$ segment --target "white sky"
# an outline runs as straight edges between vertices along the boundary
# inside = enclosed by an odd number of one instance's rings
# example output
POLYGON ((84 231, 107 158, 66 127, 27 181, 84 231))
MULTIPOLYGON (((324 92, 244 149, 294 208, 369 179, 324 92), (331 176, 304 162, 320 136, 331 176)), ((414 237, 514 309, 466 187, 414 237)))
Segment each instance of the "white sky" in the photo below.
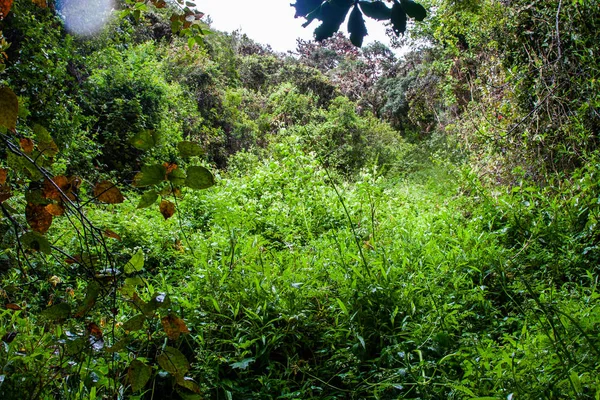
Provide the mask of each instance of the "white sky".
MULTIPOLYGON (((282 52, 296 49, 296 38, 300 37, 306 40, 313 39, 313 32, 320 22, 315 20, 306 28, 302 28, 303 18, 294 19, 295 9, 289 5, 296 0, 197 0, 197 8, 212 18, 214 29, 229 32, 239 29, 252 39, 262 44, 269 44, 274 50, 282 52)), ((364 44, 377 40, 389 46, 389 40, 385 34, 385 27, 381 22, 365 18, 369 35, 365 39, 364 44)), ((343 31, 347 35, 345 28, 346 24, 342 24, 343 31)))

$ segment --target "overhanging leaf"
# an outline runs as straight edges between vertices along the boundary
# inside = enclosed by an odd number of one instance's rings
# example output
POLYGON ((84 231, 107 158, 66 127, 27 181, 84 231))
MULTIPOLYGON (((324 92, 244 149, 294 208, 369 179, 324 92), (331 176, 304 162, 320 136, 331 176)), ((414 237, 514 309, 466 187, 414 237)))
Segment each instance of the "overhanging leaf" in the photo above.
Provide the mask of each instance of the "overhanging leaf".
POLYGON ((427 17, 427 12, 425 8, 421 5, 412 0, 401 0, 401 4, 404 10, 409 17, 413 18, 418 21, 422 21, 427 17))
POLYGON ((60 216, 64 215, 65 209, 62 205, 58 204, 49 204, 45 206, 47 212, 53 216, 60 216))
POLYGON ((122 326, 125 331, 130 332, 137 331, 142 329, 146 318, 144 314, 139 314, 135 316, 126 321, 122 326))
POLYGON ((185 334, 189 333, 189 329, 187 327, 185 323, 182 319, 175 316, 176 315, 169 314, 161 319, 161 323, 166 334, 169 339, 174 340, 178 339, 181 334, 185 334))
POLYGON ((24 153, 29 154, 33 153, 34 147, 34 142, 29 138, 21 138, 19 141, 20 146, 24 153))
POLYGON ((164 370, 168 372, 172 375, 176 377, 183 377, 189 369, 190 365, 186 358, 178 349, 168 346, 166 346, 163 352, 157 358, 158 363, 164 370))
POLYGON ((325 2, 321 7, 321 14, 318 18, 323 22, 314 30, 315 40, 318 42, 333 36, 340 28, 352 3, 338 2, 331 2, 325 2))
POLYGON ((405 11, 399 2, 395 0, 392 8, 391 15, 392 28, 397 37, 398 36, 406 31, 407 21, 407 16, 405 11))
POLYGON ((55 321, 65 319, 70 315, 71 311, 71 307, 66 303, 61 303, 54 305, 45 310, 40 313, 44 318, 55 321))
POLYGON ((174 215, 176 209, 175 208, 175 204, 171 202, 166 200, 162 200, 159 206, 160 213, 162 214, 165 220, 168 219, 174 215))
POLYGON ((176 168, 167 174, 167 180, 175 185, 181 185, 185 184, 186 180, 186 175, 184 171, 179 168, 176 168))
POLYGON ((181 157, 185 158, 195 156, 201 156, 204 152, 202 148, 198 143, 190 141, 180 141, 177 146, 181 157))
POLYGON ((130 365, 128 371, 128 379, 131 385, 133 392, 137 392, 145 387, 152 374, 152 368, 149 366, 138 360, 133 360, 130 365))
POLYGON ((187 169, 187 176, 185 184, 188 188, 199 190, 208 188, 214 185, 214 177, 211 172, 207 169, 201 166, 194 166, 187 169))
POLYGON ((8 170, 3 168, 0 168, 0 185, 4 185, 6 182, 8 174, 8 170))
POLYGON ((382 1, 359 1, 360 7, 364 14, 373 19, 378 20, 387 20, 391 18, 391 9, 386 6, 382 1))
POLYGON ((150 206, 155 203, 158 198, 158 194, 155 190, 151 190, 142 194, 140 201, 138 204, 137 208, 139 209, 146 208, 150 206))
POLYGON ((28 248, 47 254, 51 254, 51 246, 49 241, 42 235, 36 232, 30 232, 23 234, 20 239, 23 245, 28 248))
POLYGON ((157 164, 158 165, 143 166, 140 173, 138 173, 134 179, 134 185, 138 187, 142 187, 146 186, 155 185, 165 180, 167 170, 163 165, 157 164))
POLYGON ((350 34, 350 39, 353 44, 358 47, 361 47, 363 42, 364 37, 367 35, 367 30, 362 14, 359 9, 357 5, 355 5, 350 15, 348 23, 348 31, 350 34))
POLYGON ((116 204, 124 202, 124 197, 121 193, 119 189, 112 183, 108 181, 102 181, 97 184, 94 188, 94 197, 99 201, 108 204, 116 204))
POLYGON ((146 130, 139 132, 134 135, 131 140, 131 144, 135 147, 141 150, 150 150, 158 144, 158 136, 156 132, 151 130, 146 130))
POLYGON ((188 377, 184 377, 178 376, 176 382, 177 380, 177 384, 184 388, 185 388, 194 393, 198 394, 201 390, 199 386, 192 378, 188 377))
POLYGON ((52 223, 53 216, 47 211, 44 205, 28 203, 26 207, 25 212, 27 222, 33 230, 39 233, 43 234, 47 232, 52 223))
POLYGON ((320 6, 323 0, 297 0, 292 6, 296 9, 295 18, 308 16, 307 15, 310 13, 316 8, 320 6))
MULTIPOLYGON (((14 92, 9 87, 2 87, 0 90, 0 125, 11 130, 15 130, 18 116, 18 99, 14 92)), ((0 7, 5 16, 12 5, 12 1, 8 0, 0 0, 0 7)))
POLYGON ((100 293, 101 289, 100 285, 96 282, 92 281, 87 288, 85 297, 81 305, 78 309, 75 315, 77 318, 82 316, 93 307, 100 293))
POLYGON ((45 128, 40 125, 35 124, 33 128, 37 144, 37 148, 40 153, 46 157, 54 157, 58 152, 58 148, 56 144, 50 134, 45 128))
POLYGON ((138 272, 142 270, 144 265, 144 257, 143 253, 141 249, 138 249, 137 251, 131 258, 125 266, 124 269, 125 273, 129 273, 127 274, 138 272))

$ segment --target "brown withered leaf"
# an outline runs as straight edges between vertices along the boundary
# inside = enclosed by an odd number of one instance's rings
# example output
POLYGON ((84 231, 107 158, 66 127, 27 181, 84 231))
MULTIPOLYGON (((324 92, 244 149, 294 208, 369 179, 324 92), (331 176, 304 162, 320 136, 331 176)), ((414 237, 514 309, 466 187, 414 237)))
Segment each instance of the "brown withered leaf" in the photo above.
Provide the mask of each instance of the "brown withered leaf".
POLYGON ((169 339, 174 340, 178 339, 181 334, 188 334, 189 330, 183 320, 171 314, 161 319, 161 323, 166 334, 169 339))
POLYGON ((10 12, 11 7, 13 3, 13 0, 0 0, 0 20, 1 20, 8 15, 7 14, 10 12))
POLYGON ((10 198, 11 196, 12 198, 12 194, 9 187, 5 185, 0 185, 0 203, 1 203, 10 198))
POLYGON ((116 240, 121 241, 121 239, 120 235, 119 235, 113 231, 107 229, 103 231, 103 233, 106 237, 111 238, 116 240))
POLYGON ((65 210, 63 206, 58 204, 49 204, 45 206, 45 207, 49 214, 53 216, 60 216, 64 215, 65 210))
POLYGON ((20 146, 24 153, 29 154, 33 153, 34 147, 34 143, 31 139, 27 138, 23 138, 19 140, 20 146))
POLYGON ((102 338, 103 336, 102 330, 101 329, 96 323, 92 322, 87 325, 87 330, 90 335, 95 337, 98 338, 102 338))
POLYGON ((60 201, 62 200, 61 191, 70 199, 75 200, 71 192, 72 186, 69 181, 67 177, 60 175, 57 176, 53 177, 51 181, 47 179, 44 182, 43 190, 42 194, 44 198, 52 200, 60 201))
POLYGON ((3 168, 0 168, 0 185, 4 185, 6 182, 8 174, 8 170, 3 168))
POLYGON ((116 204, 124 202, 124 198, 120 191, 115 185, 108 181, 102 181, 97 184, 94 189, 94 195, 98 201, 109 204, 116 204))
POLYGON ((173 216, 175 212, 175 204, 171 202, 166 200, 162 200, 159 207, 160 213, 164 216, 165 220, 173 216))
POLYGON ((27 222, 33 230, 41 234, 43 234, 47 232, 52 223, 52 215, 47 211, 45 206, 36 204, 29 203, 26 207, 25 212, 27 222))
POLYGON ((178 165, 174 163, 172 163, 164 162, 163 164, 164 168, 165 166, 166 172, 165 176, 166 175, 170 174, 172 171, 178 168, 178 165))
POLYGON ((23 309, 18 305, 13 303, 9 303, 5 305, 6 309, 17 311, 23 309))
POLYGON ((47 8, 47 0, 32 0, 32 2, 41 8, 47 8))

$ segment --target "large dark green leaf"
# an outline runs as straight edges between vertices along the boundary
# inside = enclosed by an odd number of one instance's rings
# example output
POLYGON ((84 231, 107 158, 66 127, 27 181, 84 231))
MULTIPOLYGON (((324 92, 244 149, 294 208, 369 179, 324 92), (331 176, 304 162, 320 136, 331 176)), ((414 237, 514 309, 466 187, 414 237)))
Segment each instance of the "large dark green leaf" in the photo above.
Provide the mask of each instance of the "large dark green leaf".
POLYGON ((41 315, 45 318, 51 320, 61 320, 66 318, 70 315, 71 311, 70 305, 66 303, 59 303, 48 308, 42 311, 41 315))
POLYGON ((142 187, 146 186, 155 185, 165 180, 166 168, 162 165, 156 164, 158 165, 143 166, 140 173, 137 174, 134 180, 135 186, 142 187))
POLYGON ((367 35, 367 31, 365 23, 362 14, 359 9, 357 5, 355 5, 350 15, 348 23, 348 31, 350 34, 350 39, 353 44, 358 47, 361 47, 363 42, 364 37, 367 35))
POLYGON ((18 99, 14 92, 10 88, 6 87, 2 87, 0 90, 0 126, 3 126, 9 129, 15 129, 18 116, 18 99))
POLYGON ((199 190, 208 188, 214 185, 214 178, 211 172, 207 169, 201 166, 192 166, 187 171, 187 177, 185 183, 188 188, 199 190))
POLYGON ((31 231, 23 235, 20 239, 24 246, 28 247, 27 248, 42 252, 42 253, 51 254, 51 246, 49 241, 42 235, 36 232, 31 231))
POLYGON ((201 156, 204 152, 203 148, 198 143, 190 141, 180 141, 177 146, 181 157, 185 158, 195 156, 201 156))
POLYGON ((158 139, 159 139, 158 135, 155 131, 149 130, 146 130, 139 132, 133 136, 131 140, 131 144, 135 147, 141 150, 149 150, 158 144, 158 139))
POLYGON ((94 281, 88 285, 85 297, 80 307, 79 307, 75 316, 79 317, 82 316, 93 307, 101 291, 100 284, 94 281))
POLYGON ((182 169, 178 168, 174 168, 167 176, 167 180, 175 185, 184 185, 186 181, 186 175, 185 173, 182 169))
POLYGON ((426 9, 421 5, 412 0, 401 0, 401 4, 404 10, 409 17, 413 18, 418 21, 423 21, 427 15, 426 9))
POLYGON ((177 349, 172 347, 166 346, 162 354, 161 353, 157 358, 159 366, 171 374, 176 377, 183 377, 189 369, 190 365, 188 361, 184 355, 177 349))
POLYGON ((128 378, 132 388, 132 392, 137 392, 142 389, 143 389, 146 384, 150 378, 152 374, 152 368, 149 366, 138 360, 133 360, 130 365, 128 371, 128 378))
POLYGON ((407 21, 407 17, 406 13, 399 2, 395 0, 392 8, 391 15, 392 28, 395 34, 398 36, 406 31, 407 21))
POLYGON ((141 330, 143 327, 146 318, 144 314, 139 314, 135 316, 126 321, 122 326, 124 330, 129 332, 141 330))
POLYGON ((364 14, 373 19, 380 20, 387 20, 391 18, 391 9, 386 6, 382 1, 359 1, 360 8, 361 8, 364 14))

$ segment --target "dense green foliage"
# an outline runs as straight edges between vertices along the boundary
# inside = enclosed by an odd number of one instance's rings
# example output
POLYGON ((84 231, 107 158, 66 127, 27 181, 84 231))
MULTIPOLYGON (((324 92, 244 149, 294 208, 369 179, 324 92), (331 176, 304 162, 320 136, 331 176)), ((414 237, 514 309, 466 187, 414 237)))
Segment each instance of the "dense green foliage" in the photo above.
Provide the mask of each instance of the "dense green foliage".
POLYGON ((600 158, 597 147, 599 116, 597 31, 600 11, 595 1, 423 0, 430 15, 400 40, 416 45, 399 59, 381 43, 355 48, 362 40, 358 12, 393 22, 392 30, 402 30, 399 9, 418 20, 424 19, 415 2, 370 3, 298 1, 298 15, 321 20, 322 43, 299 41, 296 55, 281 55, 239 33, 212 33, 199 22, 185 24, 185 18, 202 14, 157 1, 120 3, 124 10, 95 38, 75 38, 64 31, 61 21, 45 2, 17 0, 1 24, 8 46, 0 75, 0 304, 0 397, 4 399, 104 398, 191 399, 600 399, 600 233, 600 158), (334 34, 337 15, 326 8, 341 5, 353 28, 350 40, 334 34))

